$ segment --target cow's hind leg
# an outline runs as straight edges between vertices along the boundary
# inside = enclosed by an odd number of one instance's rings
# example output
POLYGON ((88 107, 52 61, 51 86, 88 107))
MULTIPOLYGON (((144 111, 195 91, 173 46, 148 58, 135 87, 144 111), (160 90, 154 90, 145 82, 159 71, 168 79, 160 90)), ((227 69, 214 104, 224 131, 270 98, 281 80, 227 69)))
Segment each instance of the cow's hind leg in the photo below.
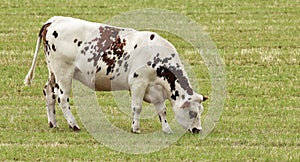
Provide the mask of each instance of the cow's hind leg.
POLYGON ((57 78, 56 88, 57 90, 57 99, 58 103, 61 108, 64 115, 68 123, 70 128, 71 128, 75 131, 79 131, 80 129, 70 109, 69 99, 69 95, 71 90, 72 78, 73 75, 65 75, 57 78))
POLYGON ((45 86, 43 90, 44 95, 46 100, 46 104, 48 120, 48 125, 49 123, 50 128, 55 127, 57 127, 55 113, 55 103, 56 99, 55 88, 55 78, 53 73, 51 72, 49 75, 48 81, 45 86))
POLYGON ((166 116, 166 107, 164 102, 160 102, 162 103, 158 103, 154 104, 155 107, 161 123, 162 127, 162 131, 169 134, 173 132, 172 131, 167 121, 166 116))

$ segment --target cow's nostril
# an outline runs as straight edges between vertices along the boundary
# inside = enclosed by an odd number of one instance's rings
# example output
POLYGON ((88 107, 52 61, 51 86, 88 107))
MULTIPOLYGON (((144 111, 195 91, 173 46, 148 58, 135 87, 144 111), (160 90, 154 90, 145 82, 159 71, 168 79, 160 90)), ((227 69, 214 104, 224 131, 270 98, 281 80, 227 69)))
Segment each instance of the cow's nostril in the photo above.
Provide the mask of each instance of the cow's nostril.
POLYGON ((202 130, 197 128, 193 128, 192 131, 192 133, 197 134, 195 133, 199 134, 202 130))

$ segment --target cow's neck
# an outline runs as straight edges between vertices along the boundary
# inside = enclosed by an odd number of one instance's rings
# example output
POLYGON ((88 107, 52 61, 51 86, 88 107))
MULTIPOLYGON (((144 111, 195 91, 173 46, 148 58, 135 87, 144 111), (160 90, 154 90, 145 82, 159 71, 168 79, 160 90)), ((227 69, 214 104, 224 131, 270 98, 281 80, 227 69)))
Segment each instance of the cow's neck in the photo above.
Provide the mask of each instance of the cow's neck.
POLYGON ((168 95, 169 99, 173 105, 179 105, 185 102, 186 101, 191 100, 192 96, 194 93, 192 89, 190 89, 190 91, 185 89, 181 87, 179 83, 176 83, 176 89, 171 91, 170 90, 168 95))
POLYGON ((159 66, 157 69, 157 76, 163 78, 165 83, 165 88, 167 91, 168 97, 172 103, 173 103, 181 102, 189 99, 193 94, 194 93, 189 81, 189 80, 185 72, 182 68, 176 68, 176 66, 171 66, 167 67, 163 66, 159 66))

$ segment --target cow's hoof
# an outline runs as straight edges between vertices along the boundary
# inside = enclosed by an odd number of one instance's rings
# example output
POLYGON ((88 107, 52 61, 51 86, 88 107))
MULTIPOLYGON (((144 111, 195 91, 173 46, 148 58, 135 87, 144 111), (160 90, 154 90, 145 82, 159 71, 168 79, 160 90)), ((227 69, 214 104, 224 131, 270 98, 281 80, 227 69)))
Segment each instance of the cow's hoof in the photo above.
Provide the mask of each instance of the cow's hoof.
POLYGON ((80 131, 80 128, 76 126, 75 127, 74 125, 73 130, 76 132, 80 131))
POLYGON ((54 124, 50 121, 49 123, 48 121, 49 127, 50 128, 57 128, 59 127, 55 124, 54 124))
POLYGON ((131 132, 136 134, 140 134, 140 130, 138 129, 139 130, 135 130, 131 129, 131 132))
POLYGON ((49 127, 52 128, 55 126, 51 123, 53 122, 49 122, 49 127))
POLYGON ((70 124, 69 127, 70 129, 74 129, 72 130, 76 132, 80 131, 80 128, 77 126, 73 126, 73 128, 70 124))
POLYGON ((202 129, 194 128, 188 130, 190 131, 190 132, 194 134, 201 134, 202 133, 202 129))

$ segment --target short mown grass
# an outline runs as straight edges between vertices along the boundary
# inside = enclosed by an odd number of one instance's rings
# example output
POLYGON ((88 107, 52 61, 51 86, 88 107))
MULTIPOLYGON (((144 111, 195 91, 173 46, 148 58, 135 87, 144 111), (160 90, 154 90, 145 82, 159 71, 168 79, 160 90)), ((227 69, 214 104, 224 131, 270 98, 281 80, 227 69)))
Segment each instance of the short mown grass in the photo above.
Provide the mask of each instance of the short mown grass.
MULTIPOLYGON (((65 161, 69 160, 84 161, 92 160, 99 161, 300 161, 300 108, 300 44, 300 16, 300 3, 296 1, 255 1, 251 0, 241 1, 230 0, 226 1, 160 1, 156 0, 150 1, 91 1, 68 1, 64 0, 50 1, 24 0, 4 0, 0 5, 1 10, 0 33, 0 70, 1 74, 0 83, 0 160, 40 161, 65 161), (42 24, 50 17, 56 15, 70 16, 93 21, 101 22, 121 13, 142 8, 160 8, 175 11, 185 15, 201 25, 215 43, 226 66, 226 100, 221 117, 213 131, 203 141, 197 136, 188 133, 183 135, 178 141, 169 147, 160 151, 147 154, 134 155, 118 152, 104 146, 93 138, 80 122, 72 101, 73 112, 83 129, 77 134, 69 129, 61 111, 57 110, 58 129, 52 129, 48 128, 45 106, 42 89, 47 79, 47 70, 44 55, 40 51, 33 84, 29 87, 23 86, 23 80, 30 67, 32 59, 38 32, 42 24)), ((193 68, 198 85, 197 90, 204 94, 211 95, 211 90, 208 72, 202 60, 188 54, 193 50, 185 42, 167 33, 161 33, 177 47, 183 59, 193 68)), ((109 120, 122 129, 129 132, 131 119, 118 110, 111 94, 99 92, 98 96, 101 104, 107 108, 105 112, 109 120)), ((145 133, 161 129, 156 115, 155 118, 142 120, 141 127, 145 133)), ((172 112, 169 106, 168 113, 168 118, 172 118, 172 112)), ((209 101, 204 105, 208 107, 209 101)))

